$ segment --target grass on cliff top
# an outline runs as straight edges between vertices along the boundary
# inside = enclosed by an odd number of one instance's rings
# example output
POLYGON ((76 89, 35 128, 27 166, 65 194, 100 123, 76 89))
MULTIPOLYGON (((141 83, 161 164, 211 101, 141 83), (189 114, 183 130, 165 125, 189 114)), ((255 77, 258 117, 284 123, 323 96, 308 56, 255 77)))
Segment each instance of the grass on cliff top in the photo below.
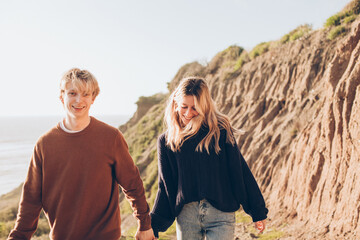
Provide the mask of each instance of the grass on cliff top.
MULTIPOLYGON (((285 43, 292 42, 308 34, 313 30, 311 25, 308 24, 300 25, 300 26, 288 33, 284 35, 281 39, 277 41, 263 42, 257 45, 249 52, 245 51, 242 47, 234 46, 236 45, 231 46, 227 49, 218 54, 215 58, 219 58, 219 56, 227 56, 233 59, 236 59, 234 64, 231 60, 224 63, 223 62, 223 66, 233 66, 233 73, 237 72, 246 63, 252 61, 252 60, 273 48, 285 43), (230 51, 231 55, 228 55, 230 51)), ((347 24, 352 22, 356 19, 360 12, 360 0, 353 0, 340 12, 328 18, 324 24, 325 28, 335 27, 337 28, 332 29, 328 34, 327 39, 332 40, 341 35, 343 35, 346 33, 347 29, 343 27, 336 27, 345 24, 347 24)), ((215 67, 214 66, 210 67, 215 70, 212 73, 216 71, 220 66, 215 67)), ((212 65, 216 65, 216 61, 212 61, 212 65)))
POLYGON ((306 25, 301 25, 287 34, 286 34, 280 39, 280 43, 283 44, 285 43, 294 41, 302 37, 312 31, 312 26, 308 24, 304 24, 306 25))
POLYGON ((254 59, 256 57, 261 55, 269 50, 270 42, 263 42, 257 45, 250 51, 249 55, 250 59, 254 59))
POLYGON ((338 13, 328 18, 324 24, 325 29, 326 28, 338 26, 344 23, 348 23, 354 21, 357 15, 359 15, 360 11, 360 0, 353 0, 341 11, 338 13))
POLYGON ((244 48, 243 48, 239 46, 233 45, 218 53, 210 62, 207 67, 207 73, 211 74, 215 74, 219 69, 230 68, 232 68, 237 60, 244 52, 244 48))
POLYGON ((233 72, 235 72, 241 68, 245 63, 249 62, 259 56, 265 53, 271 49, 278 46, 280 44, 285 44, 285 43, 294 41, 304 36, 310 32, 312 31, 312 29, 311 25, 306 24, 298 27, 282 37, 280 40, 276 41, 262 42, 257 45, 249 52, 245 51, 242 47, 241 49, 234 65, 233 72))
POLYGON ((245 63, 249 62, 259 56, 266 52, 271 48, 271 43, 273 42, 262 42, 254 47, 249 53, 246 51, 242 49, 241 53, 239 55, 236 59, 235 64, 231 64, 233 65, 233 73, 240 69, 245 63))
POLYGON ((330 30, 327 35, 327 40, 332 40, 340 36, 344 36, 349 29, 350 28, 346 26, 352 22, 356 19, 360 12, 360 0, 355 0, 351 2, 343 9, 343 10, 336 14, 328 18, 324 24, 324 27, 330 30))

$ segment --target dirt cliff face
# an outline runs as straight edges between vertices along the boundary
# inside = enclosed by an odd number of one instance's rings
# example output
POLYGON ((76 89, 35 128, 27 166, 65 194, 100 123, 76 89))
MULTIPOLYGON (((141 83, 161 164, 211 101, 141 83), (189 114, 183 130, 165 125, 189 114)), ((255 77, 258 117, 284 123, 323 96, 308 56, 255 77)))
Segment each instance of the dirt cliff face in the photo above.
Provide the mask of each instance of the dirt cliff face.
POLYGON ((359 214, 360 210, 360 82, 360 22, 353 22, 351 31, 347 36, 331 41, 326 39, 326 31, 316 31, 301 39, 272 49, 242 66, 242 68, 235 73, 228 62, 233 60, 222 52, 223 66, 216 71, 208 71, 207 78, 214 98, 221 112, 227 114, 235 127, 245 130, 245 134, 238 136, 238 143, 263 192, 270 211, 270 217, 276 224, 287 223, 291 225, 292 231, 297 239, 349 237, 360 236, 359 214))
MULTIPOLYGON (((263 193, 269 210, 270 226, 279 227, 284 233, 282 239, 360 239, 359 215, 360 211, 360 88, 360 19, 346 26, 351 30, 331 41, 327 37, 330 30, 322 29, 311 32, 299 39, 288 43, 273 42, 268 51, 252 59, 247 58, 240 67, 235 67, 246 51, 240 47, 232 46, 216 55, 206 67, 194 62, 182 67, 168 86, 170 93, 184 76, 195 75, 206 77, 212 96, 221 112, 228 115, 234 127, 244 130, 244 134, 237 136, 237 142, 263 193)), ((155 197, 157 186, 156 151, 155 140, 146 141, 155 137, 164 129, 160 126, 165 100, 158 105, 154 106, 125 133, 130 146, 136 146, 145 141, 136 159, 143 176, 150 205, 155 197), (147 131, 143 126, 150 121, 157 123, 147 131)))
MULTIPOLYGON (((285 233, 282 239, 355 239, 360 237, 359 213, 360 209, 360 78, 360 20, 348 25, 351 30, 344 35, 333 40, 327 40, 328 30, 324 29, 314 31, 295 41, 284 44, 274 43, 270 50, 251 60, 249 59, 239 68, 233 68, 244 51, 241 47, 232 46, 216 55, 206 67, 195 63, 184 65, 169 84, 170 93, 182 78, 191 75, 205 76, 213 97, 220 111, 228 115, 234 127, 244 130, 244 134, 237 136, 237 141, 242 152, 261 188, 270 211, 269 218, 272 226, 280 226, 285 233)), ((140 155, 138 163, 145 162, 143 173, 146 188, 150 202, 154 199, 156 191, 156 170, 155 166, 156 158, 155 154, 140 155)), ((143 153, 155 151, 155 141, 153 141, 143 153)), ((161 113, 149 109, 148 118, 153 111, 155 116, 160 117, 161 113)), ((131 132, 135 132, 142 120, 133 126, 131 132)), ((136 144, 136 137, 133 142, 129 136, 129 145, 136 144)), ((152 109, 163 109, 164 101, 161 106, 152 109)))

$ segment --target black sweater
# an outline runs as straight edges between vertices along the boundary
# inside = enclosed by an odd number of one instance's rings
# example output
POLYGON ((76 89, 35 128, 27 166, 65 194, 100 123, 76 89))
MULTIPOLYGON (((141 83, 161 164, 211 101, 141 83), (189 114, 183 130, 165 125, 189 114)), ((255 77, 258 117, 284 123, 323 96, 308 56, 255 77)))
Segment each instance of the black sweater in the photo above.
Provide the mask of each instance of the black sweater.
POLYGON ((208 132, 208 128, 202 127, 196 135, 184 142, 179 152, 174 152, 166 145, 165 134, 160 135, 158 139, 158 157, 159 185, 157 195, 151 215, 151 222, 155 235, 158 236, 158 231, 166 231, 172 224, 181 211, 183 206, 188 203, 201 200, 205 198, 217 209, 225 212, 233 212, 239 209, 241 203, 246 213, 250 215, 254 222, 266 219, 268 211, 265 205, 264 199, 254 178, 236 144, 234 146, 226 142, 226 130, 221 130, 219 145, 221 149, 218 155, 215 152, 214 147, 210 148, 210 155, 204 150, 198 153, 195 149, 200 141, 205 137, 208 132))

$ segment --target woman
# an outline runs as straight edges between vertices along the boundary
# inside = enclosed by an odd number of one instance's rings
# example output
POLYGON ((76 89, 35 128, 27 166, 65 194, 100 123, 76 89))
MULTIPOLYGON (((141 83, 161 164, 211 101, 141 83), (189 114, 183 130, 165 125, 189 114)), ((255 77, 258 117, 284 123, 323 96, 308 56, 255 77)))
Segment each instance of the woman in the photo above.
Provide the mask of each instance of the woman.
POLYGON ((159 231, 166 231, 176 218, 177 240, 184 239, 188 240, 197 239, 234 239, 235 217, 235 212, 242 205, 245 212, 251 215, 256 227, 260 232, 264 231, 268 211, 261 193, 257 184, 238 148, 233 133, 237 131, 231 126, 227 117, 216 110, 215 104, 211 98, 208 87, 203 79, 195 77, 182 79, 179 85, 171 95, 165 113, 165 122, 168 129, 158 139, 158 154, 159 186, 157 195, 151 215, 152 227, 157 238, 159 231))

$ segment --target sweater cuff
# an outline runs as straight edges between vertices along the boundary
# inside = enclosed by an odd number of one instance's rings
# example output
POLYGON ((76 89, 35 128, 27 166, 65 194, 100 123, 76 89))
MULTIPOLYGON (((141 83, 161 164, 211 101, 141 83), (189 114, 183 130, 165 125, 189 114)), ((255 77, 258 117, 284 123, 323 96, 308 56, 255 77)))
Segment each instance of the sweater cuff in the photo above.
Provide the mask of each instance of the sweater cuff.
POLYGON ((253 222, 261 221, 262 220, 267 219, 267 217, 268 209, 266 208, 261 211, 258 211, 254 213, 251 214, 251 216, 253 220, 253 222))
POLYGON ((138 230, 141 231, 145 231, 151 229, 151 219, 149 215, 148 214, 145 218, 140 221, 139 219, 138 222, 138 230))
POLYGON ((153 229, 154 236, 157 238, 159 238, 159 231, 153 229))
POLYGON ((150 213, 151 219, 151 224, 154 232, 164 232, 172 225, 173 221, 166 220, 166 219, 160 216, 153 213, 150 213))

